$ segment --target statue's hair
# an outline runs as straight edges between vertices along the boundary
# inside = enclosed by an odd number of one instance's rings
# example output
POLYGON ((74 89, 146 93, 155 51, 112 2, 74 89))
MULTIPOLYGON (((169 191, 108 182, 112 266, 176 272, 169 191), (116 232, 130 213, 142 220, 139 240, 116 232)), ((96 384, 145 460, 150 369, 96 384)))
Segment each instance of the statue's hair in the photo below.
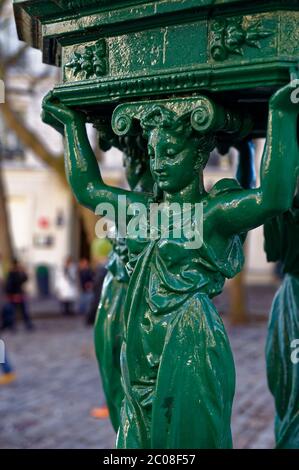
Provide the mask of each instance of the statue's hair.
POLYGON ((132 136, 128 135, 123 136, 119 136, 114 133, 111 127, 109 120, 105 117, 97 117, 94 126, 98 132, 99 147, 105 152, 111 149, 111 147, 117 147, 124 155, 124 159, 130 160, 131 159, 135 161, 136 172, 141 175, 146 171, 148 164, 148 160, 147 143, 141 132, 139 135, 132 136))
MULTIPOLYGON (((170 131, 174 131, 178 133, 186 134, 188 131, 187 123, 189 119, 189 115, 178 116, 172 111, 163 106, 155 105, 143 114, 141 118, 140 123, 145 135, 148 136, 150 131, 156 128, 161 128, 166 129, 170 131)), ((192 130, 190 127, 190 134, 192 130)))
POLYGON ((189 137, 196 140, 198 151, 198 159, 196 163, 196 168, 203 167, 206 165, 211 151, 216 147, 216 140, 214 135, 210 133, 205 134, 201 134, 192 127, 190 116, 191 118, 191 112, 183 113, 185 114, 179 116, 174 112, 163 106, 155 105, 145 112, 141 118, 140 123, 146 137, 149 137, 150 132, 154 129, 164 129, 182 136, 188 139, 189 137))
POLYGON ((137 174, 141 176, 147 169, 149 163, 147 147, 147 143, 145 139, 144 139, 142 135, 135 136, 125 136, 119 137, 118 143, 118 147, 123 153, 125 160, 135 160, 135 166, 137 174))

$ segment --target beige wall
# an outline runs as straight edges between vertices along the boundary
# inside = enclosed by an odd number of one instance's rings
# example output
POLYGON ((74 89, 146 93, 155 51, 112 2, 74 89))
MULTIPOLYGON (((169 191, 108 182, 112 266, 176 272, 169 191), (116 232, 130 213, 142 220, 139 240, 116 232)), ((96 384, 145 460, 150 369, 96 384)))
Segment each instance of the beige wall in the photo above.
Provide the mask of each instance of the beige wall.
MULTIPOLYGON (((40 264, 45 264, 49 266, 53 274, 57 266, 61 264, 69 252, 71 229, 71 195, 62 185, 55 174, 46 168, 28 168, 6 167, 4 171, 7 192, 9 213, 14 245, 18 256, 27 266, 32 275, 36 266, 40 264), (40 237, 51 236, 53 240, 53 245, 48 247, 39 245, 36 240, 40 237), (62 214, 65 223, 61 226, 57 225, 57 215, 62 214), (49 223, 48 227, 41 227, 39 223, 41 218, 46 218, 49 223)), ((34 292, 34 282, 30 283, 30 291, 34 292)))

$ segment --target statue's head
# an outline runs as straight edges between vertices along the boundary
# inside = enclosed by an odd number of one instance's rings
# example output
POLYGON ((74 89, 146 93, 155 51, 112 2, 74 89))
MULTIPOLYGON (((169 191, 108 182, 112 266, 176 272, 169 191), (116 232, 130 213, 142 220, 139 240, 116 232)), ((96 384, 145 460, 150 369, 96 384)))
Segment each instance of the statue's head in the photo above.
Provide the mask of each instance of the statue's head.
POLYGON ((154 180, 160 190, 171 193, 175 193, 190 185, 198 172, 202 172, 208 160, 211 151, 215 145, 214 139, 212 135, 204 134, 199 134, 192 126, 189 113, 180 116, 165 107, 158 105, 154 106, 143 115, 140 121, 141 125, 148 140, 148 151, 150 162, 150 169, 154 180))
POLYGON ((188 187, 202 172, 208 160, 210 153, 216 145, 216 138, 226 133, 236 136, 246 136, 250 128, 251 120, 243 118, 238 111, 225 108, 208 97, 201 95, 196 96, 172 98, 155 101, 151 100, 128 103, 122 103, 115 108, 112 115, 112 128, 116 135, 136 137, 142 132, 148 143, 149 165, 155 184, 155 191, 161 195, 161 192, 176 193, 188 187))

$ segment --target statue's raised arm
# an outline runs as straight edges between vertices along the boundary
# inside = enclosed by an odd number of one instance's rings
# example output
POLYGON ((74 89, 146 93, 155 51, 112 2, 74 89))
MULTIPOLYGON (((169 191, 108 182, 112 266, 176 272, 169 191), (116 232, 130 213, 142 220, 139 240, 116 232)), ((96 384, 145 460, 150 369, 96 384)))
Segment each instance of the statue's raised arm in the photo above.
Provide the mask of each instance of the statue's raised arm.
POLYGON ((263 224, 265 220, 287 210, 291 207, 295 191, 299 165, 298 130, 297 126, 299 106, 292 101, 293 86, 291 82, 272 96, 269 105, 267 139, 260 169, 261 183, 259 188, 246 190, 242 190, 222 195, 212 201, 210 210, 213 215, 210 219, 215 227, 221 227, 221 233, 231 234, 251 229, 263 224))
POLYGON ((114 208, 117 221, 118 199, 119 196, 126 196, 127 204, 138 202, 146 202, 148 195, 110 186, 105 183, 102 178, 98 162, 89 141, 86 129, 86 117, 84 113, 70 108, 55 99, 52 92, 49 92, 43 100, 43 109, 42 118, 44 122, 50 125, 64 135, 65 139, 65 168, 67 179, 78 202, 92 211, 96 211, 98 205, 102 203, 111 203, 114 208))

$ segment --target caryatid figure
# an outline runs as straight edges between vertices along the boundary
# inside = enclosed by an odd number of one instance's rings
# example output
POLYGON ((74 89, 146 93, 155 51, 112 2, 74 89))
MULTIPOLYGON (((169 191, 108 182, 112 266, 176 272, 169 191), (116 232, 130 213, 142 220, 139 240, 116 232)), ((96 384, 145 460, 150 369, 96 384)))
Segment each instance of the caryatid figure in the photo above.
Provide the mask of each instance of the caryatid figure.
MULTIPOLYGON (((168 223, 157 227, 156 236, 142 236, 134 230, 126 233, 129 252, 128 270, 130 277, 124 308, 125 331, 121 352, 121 368, 124 393, 117 443, 118 448, 232 448, 230 423, 235 384, 234 363, 228 339, 222 322, 211 299, 222 290, 225 279, 236 275, 243 266, 242 234, 290 208, 294 196, 299 159, 297 135, 298 106, 291 102, 292 85, 286 85, 270 99, 267 141, 261 165, 261 185, 254 189, 244 189, 234 180, 220 180, 207 194, 203 181, 203 171, 219 134, 242 128, 242 113, 238 116, 225 110, 205 96, 130 103, 115 108, 112 120, 113 130, 120 135, 130 134, 138 123, 147 138, 151 172, 165 207, 171 205, 178 211, 172 210, 168 223), (179 219, 182 231, 177 237, 179 219), (187 220, 189 229, 184 229, 187 220), (194 244, 193 239, 202 241, 194 244)), ((150 217, 157 195, 126 190, 109 186, 102 179, 98 164, 88 140, 85 127, 86 115, 57 102, 51 95, 44 102, 44 111, 64 126, 66 143, 66 169, 69 182, 79 202, 94 211, 101 204, 111 203, 117 220, 120 196, 125 197, 127 207, 145 207, 150 217)), ((141 218, 140 223, 147 224, 147 218, 141 218)))
POLYGON ((276 294, 272 304, 269 321, 266 348, 266 354, 268 385, 275 401, 276 412, 275 427, 276 448, 285 449, 299 449, 299 321, 299 185, 292 206, 288 211, 266 222, 264 226, 265 246, 268 261, 280 262, 282 266, 284 275, 282 284, 276 294))

